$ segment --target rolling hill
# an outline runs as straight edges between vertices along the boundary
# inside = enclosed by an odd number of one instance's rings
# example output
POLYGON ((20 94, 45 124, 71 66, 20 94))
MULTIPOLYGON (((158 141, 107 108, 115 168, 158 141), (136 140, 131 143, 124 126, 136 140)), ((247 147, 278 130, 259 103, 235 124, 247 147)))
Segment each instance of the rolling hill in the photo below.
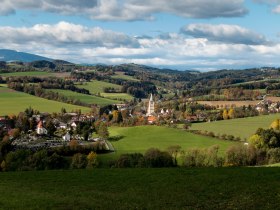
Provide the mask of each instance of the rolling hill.
POLYGON ((2 49, 0 49, 0 61, 14 61, 31 62, 40 60, 53 61, 53 59, 37 55, 23 52, 19 52, 14 50, 2 49))

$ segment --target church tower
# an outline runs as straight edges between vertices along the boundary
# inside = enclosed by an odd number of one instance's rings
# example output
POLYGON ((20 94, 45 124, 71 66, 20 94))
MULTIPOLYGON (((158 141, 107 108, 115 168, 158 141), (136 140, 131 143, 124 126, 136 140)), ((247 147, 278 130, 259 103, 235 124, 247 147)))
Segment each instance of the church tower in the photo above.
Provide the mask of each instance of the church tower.
POLYGON ((147 112, 147 114, 145 115, 150 116, 155 113, 155 103, 153 99, 153 95, 151 94, 149 101, 147 112))

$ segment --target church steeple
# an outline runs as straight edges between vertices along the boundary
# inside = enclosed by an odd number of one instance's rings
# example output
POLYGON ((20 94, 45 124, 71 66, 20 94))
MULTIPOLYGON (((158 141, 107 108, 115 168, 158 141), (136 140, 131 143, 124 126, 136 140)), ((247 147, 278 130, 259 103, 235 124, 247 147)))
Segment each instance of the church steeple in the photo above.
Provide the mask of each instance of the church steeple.
POLYGON ((155 113, 155 103, 153 99, 153 95, 151 94, 148 106, 147 113, 147 114, 145 115, 150 116, 155 113))

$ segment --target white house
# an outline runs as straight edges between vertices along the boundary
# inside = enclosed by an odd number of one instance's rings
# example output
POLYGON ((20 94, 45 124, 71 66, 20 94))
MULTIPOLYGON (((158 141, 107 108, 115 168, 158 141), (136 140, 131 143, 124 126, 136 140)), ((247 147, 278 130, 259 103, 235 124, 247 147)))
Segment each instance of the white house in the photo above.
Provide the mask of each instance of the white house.
POLYGON ((70 141, 71 140, 71 136, 68 132, 62 137, 64 141, 70 141))
POLYGON ((37 130, 36 131, 38 135, 46 135, 48 132, 47 131, 43 126, 43 122, 41 121, 40 120, 37 126, 37 130))

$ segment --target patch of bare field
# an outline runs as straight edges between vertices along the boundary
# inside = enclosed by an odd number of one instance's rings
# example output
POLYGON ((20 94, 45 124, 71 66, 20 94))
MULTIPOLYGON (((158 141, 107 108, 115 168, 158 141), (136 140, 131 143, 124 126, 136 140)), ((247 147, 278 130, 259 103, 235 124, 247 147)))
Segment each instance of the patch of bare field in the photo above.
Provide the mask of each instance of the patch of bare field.
MULTIPOLYGON (((261 101, 259 100, 257 100, 253 101, 196 101, 200 104, 208 105, 212 106, 227 107, 236 107, 249 106, 249 105, 253 106, 257 104, 257 103, 261 101)), ((280 97, 279 98, 280 100, 280 97)))

